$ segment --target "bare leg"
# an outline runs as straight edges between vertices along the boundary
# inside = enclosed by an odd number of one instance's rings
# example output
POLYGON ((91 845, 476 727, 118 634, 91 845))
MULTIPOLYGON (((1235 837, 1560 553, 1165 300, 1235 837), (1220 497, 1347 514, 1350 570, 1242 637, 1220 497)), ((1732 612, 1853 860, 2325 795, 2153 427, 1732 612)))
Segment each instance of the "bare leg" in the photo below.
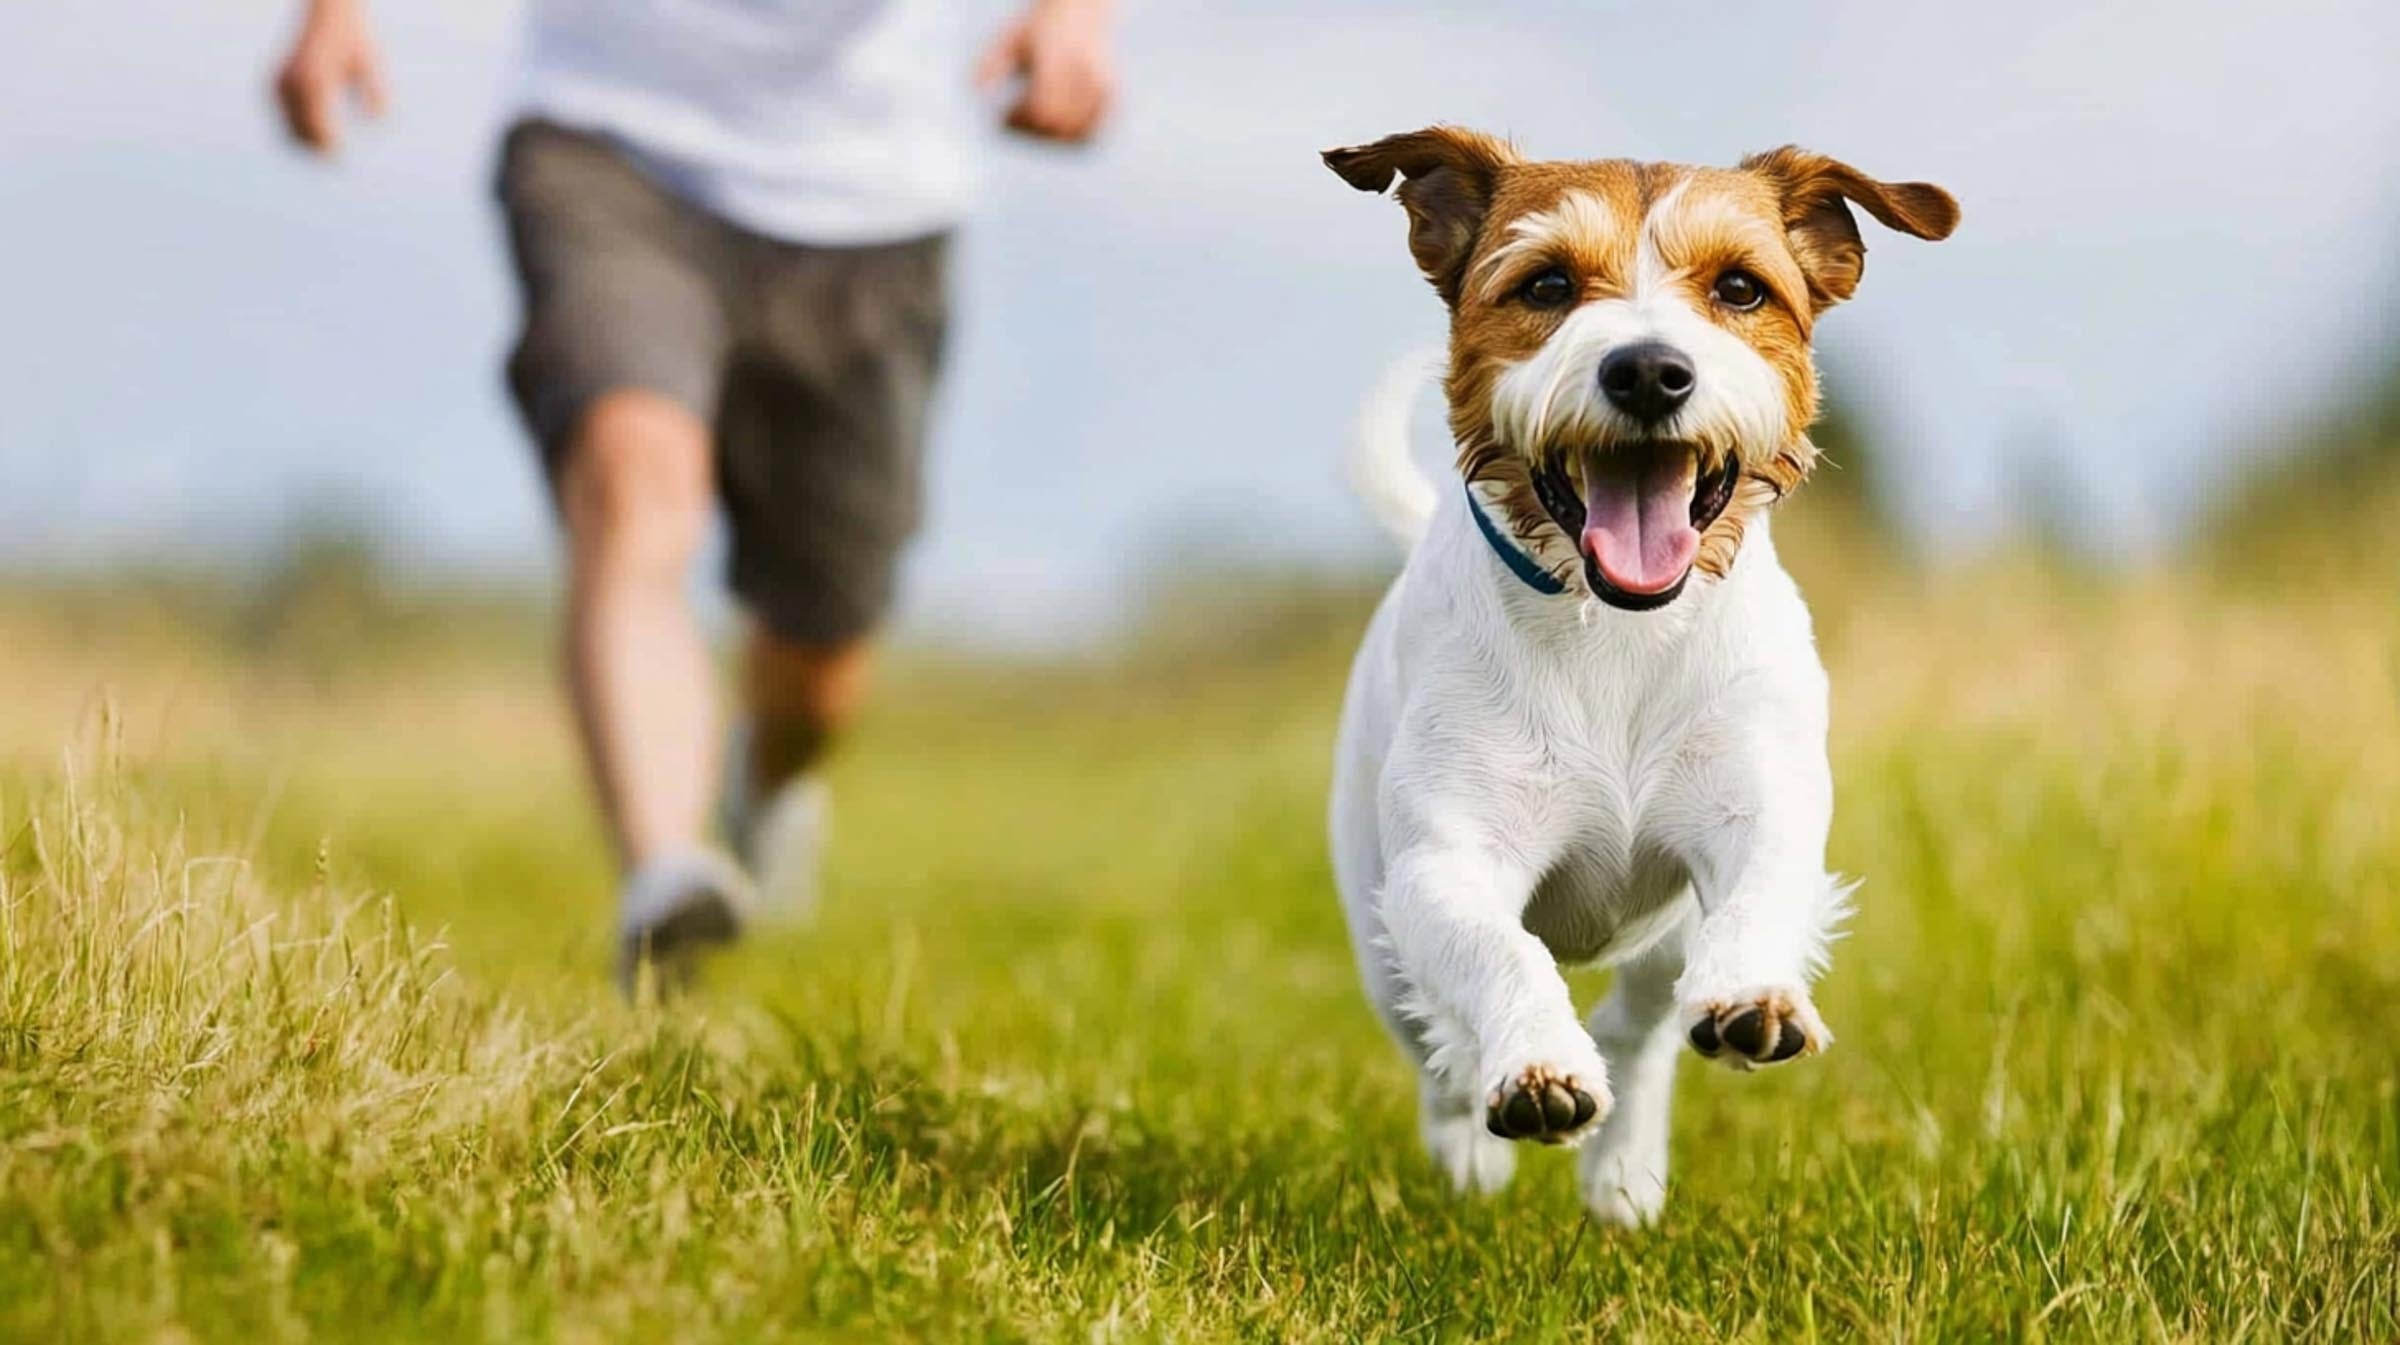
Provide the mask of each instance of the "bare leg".
POLYGON ((785 919, 806 918, 815 908, 830 805, 828 789, 813 773, 835 736, 850 723, 866 690, 870 648, 864 636, 829 644, 808 644, 782 639, 761 628, 754 630, 746 656, 746 684, 750 722, 730 816, 736 844, 757 875, 765 910, 785 919))
POLYGON ((767 798, 782 784, 813 769, 837 734, 853 720, 867 688, 871 648, 864 637, 832 645, 802 644, 783 640, 760 628, 753 632, 746 659, 746 688, 752 721, 746 768, 752 797, 767 798))
POLYGON ((627 869, 699 847, 717 771, 719 729, 711 661, 685 586, 714 507, 713 455, 708 427, 684 406, 654 393, 628 390, 609 394, 590 407, 576 433, 557 489, 571 548, 565 654, 568 682, 588 762, 619 859, 627 869))

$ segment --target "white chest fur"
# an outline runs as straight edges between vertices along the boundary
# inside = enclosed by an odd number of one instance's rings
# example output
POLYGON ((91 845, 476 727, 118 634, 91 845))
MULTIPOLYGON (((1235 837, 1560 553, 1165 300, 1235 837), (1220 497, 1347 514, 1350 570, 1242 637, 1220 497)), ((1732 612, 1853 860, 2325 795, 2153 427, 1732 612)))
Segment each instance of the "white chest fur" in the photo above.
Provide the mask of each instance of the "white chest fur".
MULTIPOLYGON (((1809 757, 1821 790, 1826 687, 1799 592, 1779 565, 1762 519, 1731 572, 1659 613, 1630 613, 1525 588, 1506 571, 1475 530, 1462 498, 1446 498, 1378 616, 1359 658, 1344 726, 1344 764, 1373 769, 1378 851, 1404 846, 1426 834, 1469 829, 1488 837, 1509 864, 1537 875, 1525 922, 1565 961, 1632 952, 1696 879, 1703 902, 1770 791, 1810 793, 1809 757), (1802 744, 1799 778, 1785 778, 1776 742, 1802 744)), ((1370 802, 1358 787, 1352 806, 1370 802)))

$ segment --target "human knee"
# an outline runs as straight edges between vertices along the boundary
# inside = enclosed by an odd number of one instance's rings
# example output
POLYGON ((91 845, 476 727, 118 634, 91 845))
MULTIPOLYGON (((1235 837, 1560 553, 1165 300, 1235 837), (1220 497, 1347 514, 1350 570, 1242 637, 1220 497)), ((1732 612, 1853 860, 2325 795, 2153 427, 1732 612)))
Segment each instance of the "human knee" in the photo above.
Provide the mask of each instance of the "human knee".
POLYGON ((560 509, 579 558, 620 568, 672 570, 679 574, 703 541, 713 505, 713 462, 706 428, 690 411, 653 394, 619 393, 597 401, 577 429, 559 485, 560 509))

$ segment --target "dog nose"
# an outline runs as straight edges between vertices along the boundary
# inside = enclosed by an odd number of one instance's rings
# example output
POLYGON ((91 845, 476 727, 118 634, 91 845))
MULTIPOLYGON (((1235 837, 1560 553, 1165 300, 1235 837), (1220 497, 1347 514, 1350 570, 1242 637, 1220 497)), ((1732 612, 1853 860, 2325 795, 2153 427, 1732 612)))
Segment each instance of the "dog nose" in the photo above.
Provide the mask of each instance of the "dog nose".
POLYGON ((1693 364, 1682 352, 1663 342, 1649 341, 1614 350, 1602 360, 1597 374, 1601 388, 1610 403, 1632 418, 1647 424, 1662 421, 1673 415, 1688 399, 1697 381, 1693 364))

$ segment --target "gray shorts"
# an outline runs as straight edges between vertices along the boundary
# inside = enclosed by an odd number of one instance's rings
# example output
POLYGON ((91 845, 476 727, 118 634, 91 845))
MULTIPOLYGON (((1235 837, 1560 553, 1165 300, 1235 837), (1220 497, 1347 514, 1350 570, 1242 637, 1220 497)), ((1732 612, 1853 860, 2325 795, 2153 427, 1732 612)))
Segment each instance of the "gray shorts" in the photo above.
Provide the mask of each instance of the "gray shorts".
POLYGON ((889 606, 899 553, 919 521, 924 428, 946 328, 944 235, 880 246, 830 248, 795 245, 748 233, 660 190, 608 140, 530 120, 514 127, 506 138, 499 184, 524 302, 523 333, 508 363, 508 382, 554 481, 589 405, 612 390, 642 389, 670 396, 714 426, 719 484, 731 527, 730 585, 770 632, 803 643, 836 644, 867 632, 889 606))

